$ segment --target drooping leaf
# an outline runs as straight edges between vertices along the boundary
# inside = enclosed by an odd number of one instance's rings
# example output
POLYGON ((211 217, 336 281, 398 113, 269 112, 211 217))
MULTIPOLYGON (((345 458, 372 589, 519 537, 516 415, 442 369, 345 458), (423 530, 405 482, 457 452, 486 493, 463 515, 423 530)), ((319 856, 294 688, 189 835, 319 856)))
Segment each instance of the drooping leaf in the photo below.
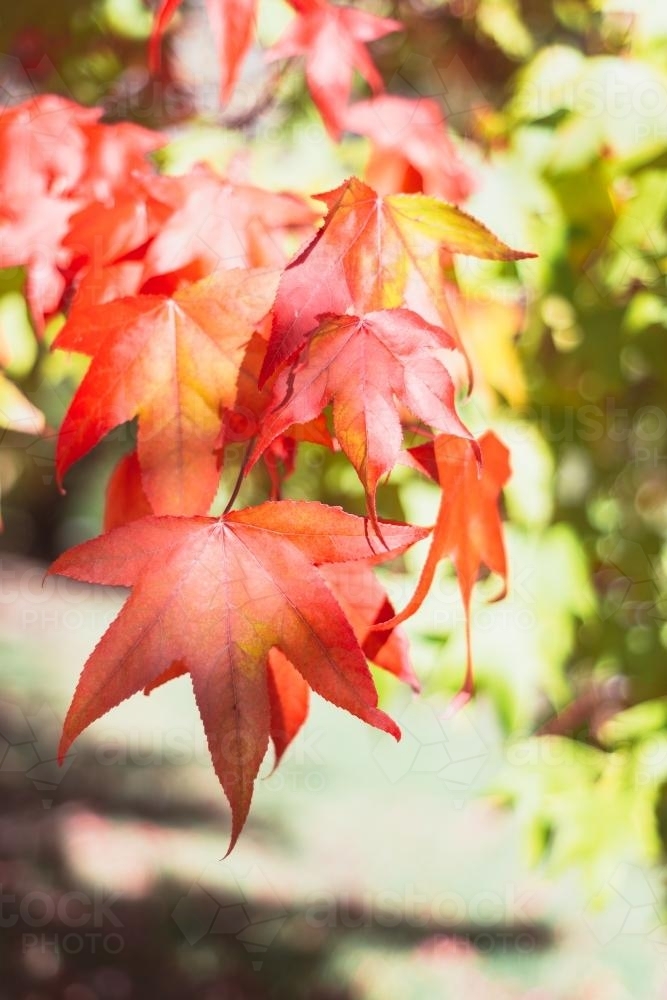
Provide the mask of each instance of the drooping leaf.
POLYGON ((399 737, 397 726, 377 707, 377 696, 363 652, 345 615, 317 568, 317 564, 369 558, 374 561, 394 556, 425 535, 424 529, 390 523, 382 524, 388 550, 379 555, 369 549, 367 520, 318 503, 281 501, 234 512, 220 518, 146 517, 71 549, 56 561, 49 571, 87 582, 133 587, 128 600, 87 661, 65 722, 58 755, 63 758, 72 742, 90 724, 131 695, 187 670, 190 674, 216 772, 232 808, 231 850, 246 820, 255 779, 276 720, 277 708, 272 711, 267 670, 271 649, 279 649, 314 691, 368 723, 399 737))
POLYGON ((375 494, 379 480, 393 468, 400 452, 403 437, 397 399, 414 415, 428 425, 453 435, 472 438, 454 411, 455 388, 446 363, 456 346, 452 338, 407 309, 373 311, 363 316, 335 316, 324 319, 293 368, 283 370, 278 376, 273 391, 275 409, 263 420, 258 441, 249 464, 253 463, 273 440, 293 424, 305 423, 317 417, 329 403, 333 403, 333 422, 336 438, 355 468, 365 489, 371 517, 376 522, 375 494))
POLYGON ((63 420, 57 448, 57 474, 61 481, 68 468, 113 428, 138 416, 138 453, 144 491, 155 513, 206 514, 215 494, 219 476, 219 456, 215 448, 221 426, 223 408, 235 405, 237 375, 247 343, 270 309, 278 277, 272 271, 225 271, 176 293, 175 297, 142 295, 101 305, 84 313, 64 327, 56 341, 57 347, 91 355, 92 362, 63 420))
POLYGON ((183 0, 160 0, 160 4, 156 10, 149 45, 149 70, 154 74, 159 72, 161 65, 161 48, 163 37, 171 21, 183 0))
POLYGON ((258 0, 206 0, 207 11, 216 46, 221 74, 221 95, 224 102, 230 99, 244 60, 252 42, 255 26, 258 0))
POLYGON ((409 462, 440 483, 443 493, 430 549, 414 594, 406 607, 379 627, 394 627, 415 613, 424 600, 432 584, 438 563, 445 558, 451 558, 456 570, 466 618, 467 661, 464 683, 454 703, 454 708, 468 700, 473 690, 473 675, 470 628, 470 607, 473 588, 482 565, 499 575, 504 585, 496 600, 504 597, 507 577, 506 556, 498 502, 500 493, 510 476, 509 452, 493 432, 487 432, 478 441, 481 457, 481 466, 470 442, 450 435, 440 435, 433 442, 408 450, 409 462))

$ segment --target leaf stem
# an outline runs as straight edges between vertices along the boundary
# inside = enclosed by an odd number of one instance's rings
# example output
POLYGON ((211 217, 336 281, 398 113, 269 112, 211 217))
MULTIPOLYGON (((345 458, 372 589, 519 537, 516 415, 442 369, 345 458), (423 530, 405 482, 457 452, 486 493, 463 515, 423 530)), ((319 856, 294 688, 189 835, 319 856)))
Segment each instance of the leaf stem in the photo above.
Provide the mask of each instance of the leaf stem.
POLYGON ((246 465, 251 449, 255 442, 255 437, 249 439, 245 451, 239 470, 235 484, 223 513, 223 516, 229 513, 239 494, 245 475, 245 471, 246 465))

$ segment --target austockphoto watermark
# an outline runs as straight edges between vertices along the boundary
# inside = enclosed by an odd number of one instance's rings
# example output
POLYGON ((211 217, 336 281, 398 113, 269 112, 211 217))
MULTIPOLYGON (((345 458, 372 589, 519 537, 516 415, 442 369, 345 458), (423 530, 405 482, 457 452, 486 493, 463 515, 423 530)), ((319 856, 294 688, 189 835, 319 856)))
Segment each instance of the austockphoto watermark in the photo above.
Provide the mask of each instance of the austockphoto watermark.
MULTIPOLYGON (((602 117, 620 120, 635 117, 642 120, 642 128, 654 127, 664 129, 667 122, 667 89, 660 78, 644 73, 633 75, 608 72, 603 75, 596 76, 582 73, 570 79, 564 78, 558 84, 558 105, 586 119, 598 119, 602 117)), ((524 83, 516 99, 517 112, 533 117, 545 117, 554 112, 553 90, 528 81, 524 83)))
POLYGON ((114 908, 120 896, 99 890, 89 893, 78 891, 59 893, 36 889, 19 894, 0 884, 0 934, 19 933, 23 951, 31 951, 35 949, 69 955, 96 955, 113 956, 121 953, 125 946, 122 923, 114 908))
MULTIPOLYGON (((45 808, 50 808, 61 783, 76 759, 82 758, 76 749, 70 749, 62 765, 57 762, 57 748, 62 726, 62 714, 56 713, 45 702, 39 709, 27 713, 18 705, 5 701, 0 701, 0 774, 23 778, 32 783, 45 808)), ((86 744, 85 766, 108 767, 193 767, 210 768, 210 752, 200 726, 194 720, 192 727, 182 726, 151 731, 144 726, 139 728, 106 729, 98 734, 96 740, 86 744)), ((286 759, 278 769, 271 770, 273 760, 270 750, 263 765, 263 785, 272 791, 288 790, 318 793, 325 791, 329 782, 325 758, 318 746, 327 730, 317 727, 308 727, 291 745, 286 759)), ((229 732, 229 748, 237 755, 238 749, 235 733, 229 732)), ((245 749, 249 760, 254 760, 254 750, 249 744, 245 749)))
MULTIPOLYGON (((210 752, 200 730, 183 726, 153 732, 128 730, 108 731, 101 733, 92 748, 92 759, 100 766, 117 766, 150 767, 166 765, 170 767, 195 765, 210 766, 210 752)), ((283 765, 275 771, 266 771, 263 782, 270 790, 290 789, 317 792, 324 790, 327 782, 325 760, 317 746, 325 734, 325 730, 313 727, 301 733, 291 745, 283 765)), ((229 752, 242 759, 245 754, 248 760, 254 760, 255 749, 250 745, 238 747, 238 735, 235 730, 230 730, 228 738, 229 752)), ((224 735, 221 740, 224 753, 225 740, 224 735)), ((265 763, 268 770, 271 762, 268 758, 265 763)))
POLYGON ((538 946, 533 913, 533 891, 511 884, 501 890, 481 890, 468 897, 452 889, 432 892, 412 884, 395 889, 354 892, 339 892, 332 889, 312 890, 295 902, 292 898, 288 906, 263 872, 256 865, 243 874, 221 862, 218 867, 211 865, 180 900, 171 915, 189 945, 210 944, 222 937, 232 937, 244 946, 254 960, 262 958, 280 934, 301 934, 305 928, 315 931, 341 931, 410 929, 424 934, 463 937, 481 952, 531 952, 538 946))
POLYGON ((452 890, 428 893, 414 884, 399 890, 388 889, 358 894, 340 894, 330 890, 315 892, 306 898, 302 917, 307 926, 316 929, 349 929, 375 928, 392 929, 402 926, 434 933, 462 932, 476 947, 486 950, 506 947, 510 941, 513 948, 530 951, 536 946, 530 931, 532 925, 530 908, 533 892, 509 884, 502 893, 492 890, 481 890, 469 897, 452 890))
MULTIPOLYGON (((581 775, 581 744, 570 738, 545 734, 511 742, 505 747, 504 756, 507 764, 513 769, 533 768, 550 769, 565 772, 571 768, 574 775, 581 775)), ((658 734, 653 737, 647 737, 633 759, 633 782, 635 786, 656 785, 659 776, 667 772, 667 741, 664 736, 658 734)), ((605 774, 610 777, 616 769, 621 777, 627 774, 628 758, 624 753, 609 753, 604 758, 605 774)))
MULTIPOLYGON (((602 405, 595 403, 583 403, 578 406, 569 405, 562 407, 539 406, 527 407, 521 412, 522 422, 527 434, 532 426, 537 425, 542 435, 549 443, 595 443, 606 439, 616 443, 631 443, 638 455, 644 448, 646 458, 659 455, 667 459, 667 413, 660 407, 653 405, 645 405, 634 411, 617 405, 613 398, 608 398, 602 405)), ((521 427, 512 429, 512 435, 521 435, 521 427)))
POLYGON ((8 701, 0 701, 0 775, 11 781, 21 779, 31 784, 44 809, 51 808, 60 785, 71 767, 76 755, 75 751, 70 751, 60 765, 57 759, 57 747, 62 724, 62 717, 57 715, 45 701, 40 707, 24 711, 21 706, 8 701))
MULTIPOLYGON (((255 79, 238 81, 234 91, 234 104, 231 112, 221 103, 219 81, 210 74, 197 74, 196 67, 189 67, 187 86, 177 80, 164 80, 151 75, 146 67, 129 67, 116 81, 103 100, 105 115, 116 120, 130 119, 152 125, 157 118, 171 121, 190 120, 193 116, 219 118, 241 118, 252 115, 254 109, 263 105, 272 76, 270 68, 255 79)), ((36 101, 41 97, 41 82, 45 77, 59 79, 66 98, 76 103, 74 96, 60 76, 54 63, 46 55, 41 61, 35 78, 15 56, 0 54, 0 108, 8 108, 31 100, 36 101)))
MULTIPOLYGON (((476 633, 500 629, 511 631, 533 631, 537 625, 537 618, 534 612, 528 608, 517 608, 505 607, 501 604, 475 608, 471 619, 473 627, 476 633)), ((465 611, 459 607, 452 606, 451 608, 437 610, 433 614, 434 625, 443 630, 451 630, 464 628, 466 620, 465 611)))
POLYGON ((17 605, 19 609, 19 623, 26 632, 62 630, 68 632, 75 632, 84 629, 100 632, 110 625, 118 610, 119 589, 112 587, 96 587, 94 591, 78 582, 65 577, 47 575, 40 565, 18 565, 11 560, 0 559, 0 607, 17 605))

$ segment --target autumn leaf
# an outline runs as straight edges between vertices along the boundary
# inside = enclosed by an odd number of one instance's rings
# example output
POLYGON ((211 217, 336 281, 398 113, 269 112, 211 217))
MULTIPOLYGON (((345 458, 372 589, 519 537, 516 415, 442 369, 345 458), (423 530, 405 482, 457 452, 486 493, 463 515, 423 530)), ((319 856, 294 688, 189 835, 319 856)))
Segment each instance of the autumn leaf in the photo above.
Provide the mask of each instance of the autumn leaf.
MULTIPOLYGON (((436 101, 388 95, 367 46, 402 27, 395 21, 329 0, 289 0, 296 16, 268 59, 304 58, 307 83, 331 136, 351 131, 370 139, 369 185, 353 178, 319 197, 319 212, 305 196, 259 188, 249 181, 255 119, 267 108, 264 93, 235 119, 249 126, 245 153, 231 161, 224 177, 202 163, 177 176, 160 174, 151 154, 172 138, 128 123, 105 124, 102 110, 44 94, 0 110, 0 266, 21 269, 6 279, 10 290, 22 282, 34 325, 59 349, 82 353, 90 362, 61 425, 56 454, 57 482, 108 433, 129 421, 136 422, 136 449, 120 459, 108 479, 103 536, 64 553, 50 570, 82 581, 132 588, 126 603, 85 664, 65 722, 60 756, 88 725, 127 698, 189 673, 217 774, 232 808, 231 850, 247 817, 256 776, 270 742, 278 763, 307 719, 311 690, 371 725, 398 736, 398 728, 379 708, 370 667, 378 667, 417 688, 401 624, 423 601, 441 559, 451 558, 457 570, 466 614, 467 668, 459 703, 471 692, 470 599, 481 567, 507 577, 498 500, 509 473, 507 451, 491 433, 476 442, 457 416, 454 399, 473 369, 511 402, 521 401, 524 387, 511 350, 518 309, 465 301, 457 287, 454 254, 512 262, 531 255, 510 249, 477 221, 436 196, 462 200, 471 180, 449 139, 436 101), (399 460, 435 478, 444 492, 429 554, 414 597, 398 615, 372 569, 432 531, 377 519, 376 491, 399 460), (315 502, 278 500, 304 442, 345 452, 365 488, 369 519, 315 502), (225 461, 240 468, 224 515, 207 517, 225 461), (244 485, 248 496, 269 491, 273 501, 229 513, 244 485), (348 106, 357 73, 366 80, 373 97, 348 106), (402 452, 404 428, 433 441, 402 452), (243 477, 260 461, 267 473, 246 484, 243 477)), ((204 0, 220 58, 223 96, 229 98, 253 38, 257 0, 204 0)), ((44 418, 4 375, 8 350, 0 344, 0 427, 44 431, 44 418)), ((150 59, 157 68, 162 38, 182 0, 157 0, 150 59)), ((32 381, 61 375, 39 351, 32 381)), ((17 370, 28 371, 34 354, 26 350, 17 370)), ((11 100, 24 82, 9 80, 11 100)))
POLYGON ((117 187, 126 183, 130 171, 149 170, 145 154, 165 143, 163 136, 126 123, 110 125, 99 122, 102 112, 99 108, 87 109, 55 95, 40 95, 15 107, 0 109, 0 197, 0 267, 26 267, 26 295, 37 330, 42 332, 46 319, 57 311, 65 294, 72 269, 76 269, 75 252, 68 243, 73 217, 95 202, 93 213, 99 222, 117 187))
MULTIPOLYGON (((169 140, 167 135, 158 131, 146 129, 133 123, 120 121, 110 124, 86 120, 79 125, 87 143, 85 162, 79 185, 85 196, 105 207, 109 200, 126 190, 130 178, 147 177, 155 177, 155 168, 149 158, 150 154, 165 146, 169 140)), ((93 109, 99 114, 101 109, 93 109)))
POLYGON ((238 371, 247 343, 270 309, 278 277, 273 272, 225 271, 176 293, 174 297, 143 295, 93 307, 62 328, 54 346, 91 355, 92 362, 74 397, 61 426, 57 450, 57 472, 60 482, 73 462, 82 457, 113 428, 138 416, 138 452, 144 491, 155 513, 206 514, 215 494, 219 477, 219 457, 215 446, 220 433, 222 408, 234 406, 238 371))
POLYGON ((152 196, 146 185, 130 178, 126 180, 124 189, 111 195, 104 205, 97 202, 90 202, 71 218, 64 244, 71 252, 74 259, 92 263, 96 267, 105 266, 120 260, 149 242, 167 221, 172 211, 170 207, 152 196))
POLYGON ((50 572, 84 581, 133 588, 130 597, 86 663, 64 725, 58 753, 61 760, 82 730, 128 697, 186 669, 190 674, 214 766, 232 810, 231 850, 245 822, 257 773, 279 711, 269 693, 268 660, 274 646, 283 653, 313 691, 372 725, 399 738, 399 729, 377 706, 377 696, 364 654, 349 622, 318 569, 318 564, 370 558, 374 562, 397 555, 427 533, 422 529, 387 522, 381 527, 389 549, 380 555, 369 550, 368 521, 316 502, 280 501, 230 513, 222 518, 147 517, 69 550, 54 563, 50 572))
POLYGON ((402 194, 381 198, 369 187, 353 177, 335 190, 316 197, 326 203, 328 212, 323 225, 309 245, 291 262, 282 275, 274 308, 273 329, 260 379, 260 385, 299 351, 324 314, 342 315, 350 310, 359 315, 375 310, 404 307, 418 313, 426 322, 444 326, 451 334, 453 324, 443 279, 442 252, 502 260, 516 260, 533 255, 512 250, 476 220, 451 205, 421 194, 402 194))
MULTIPOLYGON (((267 384, 260 390, 258 384, 258 378, 266 350, 268 332, 266 325, 262 324, 261 328, 254 334, 247 346, 239 367, 235 398, 233 408, 225 411, 220 445, 247 442, 259 434, 268 411, 273 407, 272 383, 267 384)), ((334 446, 324 415, 318 415, 313 420, 290 427, 286 433, 295 441, 303 441, 317 444, 329 449, 334 446)))
POLYGON ((56 95, 47 94, 35 96, 15 106, 3 106, 0 110, 0 189, 5 197, 10 194, 22 201, 32 195, 48 195, 61 199, 75 195, 78 201, 87 196, 80 189, 80 182, 86 170, 88 141, 83 125, 95 126, 103 112, 98 108, 86 108, 56 95))
POLYGON ((333 425, 337 440, 354 467, 365 489, 371 520, 377 524, 375 496, 379 480, 393 468, 400 452, 403 436, 397 400, 428 426, 467 438, 472 437, 458 417, 454 408, 455 391, 446 360, 455 351, 456 343, 441 330, 427 324, 416 314, 403 309, 373 311, 361 317, 351 315, 327 317, 312 336, 305 351, 292 368, 283 370, 277 378, 273 391, 275 407, 263 420, 259 437, 249 463, 249 469, 271 442, 293 424, 305 423, 315 418, 329 403, 333 403, 333 425))
MULTIPOLYGON (((420 688, 410 662, 407 638, 401 628, 380 632, 371 630, 374 624, 394 614, 394 609, 383 587, 368 564, 361 560, 353 562, 321 564, 319 570, 351 625, 366 658, 411 686, 416 692, 420 688)), ((271 715, 270 737, 275 749, 275 768, 307 719, 311 690, 303 677, 278 648, 273 647, 268 656, 267 677, 271 715)), ((188 672, 181 662, 177 662, 143 690, 149 694, 157 687, 188 672)))
POLYGON ((226 102, 230 99, 244 60, 253 39, 257 10, 257 0, 207 0, 207 11, 218 54, 218 60, 221 71, 221 99, 226 102))
MULTIPOLYGON (((286 261, 286 240, 292 232, 300 239, 311 230, 315 215, 304 199, 288 193, 267 191, 248 184, 234 183, 220 177, 207 167, 199 165, 187 175, 176 177, 163 177, 151 183, 151 191, 173 209, 147 248, 144 257, 143 281, 175 274, 174 289, 184 282, 196 281, 216 271, 241 267, 283 267, 286 261)), ((146 291, 153 291, 147 283, 146 291)))
MULTIPOLYGON (((310 689, 305 679, 277 647, 273 647, 269 652, 267 660, 267 681, 270 715, 270 726, 269 735, 275 751, 274 770, 280 762, 286 751, 306 721, 310 702, 310 689)), ((188 673, 187 667, 180 661, 176 661, 170 668, 158 676, 156 680, 144 688, 144 694, 149 695, 158 687, 188 673)))
POLYGON ((42 334, 46 318, 57 311, 67 286, 64 274, 71 261, 71 252, 63 245, 71 217, 83 203, 52 196, 48 193, 17 194, 0 189, 4 201, 0 210, 0 268, 24 267, 26 271, 25 293, 36 330, 42 334))
POLYGON ((143 261, 148 245, 170 218, 173 208, 153 196, 146 185, 134 178, 127 180, 124 189, 111 195, 104 206, 92 201, 71 217, 63 245, 71 255, 71 266, 76 272, 73 282, 74 293, 69 310, 70 320, 79 311, 116 298, 132 296, 140 293, 144 280, 145 265, 143 261))
POLYGON ((88 311, 102 304, 123 298, 130 298, 140 293, 143 282, 143 261, 134 259, 127 259, 106 265, 93 263, 84 266, 77 277, 68 314, 68 322, 77 324, 81 316, 85 323, 88 311))
MULTIPOLYGON (((226 102, 230 98, 239 74, 243 61, 252 41, 256 14, 257 0, 206 0, 207 12, 217 51, 221 73, 221 98, 226 102)), ((152 73, 158 73, 161 65, 161 46, 163 37, 182 0, 161 0, 155 15, 149 50, 149 65, 152 73)))
POLYGON ((473 588, 482 565, 501 577, 504 586, 495 599, 501 599, 506 593, 507 567, 501 519, 498 504, 500 493, 510 476, 509 452, 493 432, 487 432, 478 441, 481 457, 481 464, 469 441, 448 435, 440 435, 433 442, 410 449, 407 456, 409 463, 440 483, 443 493, 429 552, 416 589, 408 604, 399 614, 388 619, 376 628, 394 628, 416 612, 426 597, 432 584, 438 563, 444 558, 451 557, 456 570, 465 612, 467 656, 464 683, 452 706, 456 708, 469 700, 473 690, 473 675, 470 626, 470 607, 473 588))
POLYGON ((345 129, 367 137, 372 144, 370 157, 365 172, 365 181, 380 194, 423 192, 453 202, 464 201, 474 190, 474 179, 470 170, 463 162, 447 131, 441 108, 436 101, 428 99, 415 99, 382 93, 370 100, 354 102, 344 113, 345 129))
POLYGON ((354 70, 358 71, 375 92, 383 88, 382 79, 365 45, 403 27, 397 20, 379 17, 368 12, 348 6, 339 6, 324 0, 299 0, 294 6, 297 12, 296 18, 282 37, 267 53, 267 58, 275 60, 304 55, 308 88, 328 130, 335 139, 340 135, 343 112, 349 102, 354 70))

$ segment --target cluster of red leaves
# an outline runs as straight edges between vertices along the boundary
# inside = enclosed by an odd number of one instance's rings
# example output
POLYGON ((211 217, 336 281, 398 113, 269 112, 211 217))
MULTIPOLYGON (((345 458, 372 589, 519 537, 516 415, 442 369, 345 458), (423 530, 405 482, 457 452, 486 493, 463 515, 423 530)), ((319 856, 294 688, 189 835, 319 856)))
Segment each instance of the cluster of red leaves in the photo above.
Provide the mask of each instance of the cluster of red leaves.
MULTIPOLYGON (((305 720, 310 689, 379 729, 400 736, 396 725, 379 709, 368 661, 416 687, 400 623, 423 602, 440 558, 453 558, 467 611, 481 565, 506 577, 497 500, 509 473, 506 450, 491 433, 476 441, 455 412, 456 393, 466 391, 469 365, 452 317, 458 293, 451 277, 453 253, 511 261, 521 258, 472 218, 421 189, 439 189, 425 151, 418 180, 416 165, 395 159, 409 174, 408 192, 385 196, 355 178, 316 198, 324 207, 322 220, 302 197, 264 191, 198 167, 183 177, 161 176, 147 157, 164 139, 128 125, 103 125, 97 113, 54 98, 42 98, 0 115, 0 137, 14 162, 0 178, 6 196, 2 264, 25 267, 27 295, 38 330, 58 310, 68 315, 54 347, 87 355, 91 362, 60 428, 57 451, 58 480, 112 429, 136 418, 138 448, 119 463, 108 486, 105 533, 61 555, 50 571, 88 582, 133 588, 129 599, 86 663, 65 723, 60 756, 88 725, 135 692, 151 690, 181 673, 190 674, 214 765, 233 812, 231 846, 245 823, 256 775, 271 739, 279 760, 305 720), (380 520, 376 508, 377 487, 399 462, 411 464, 440 483, 444 499, 416 596, 398 616, 371 568, 428 535, 431 529, 380 520), (281 485, 303 440, 344 451, 364 487, 370 516, 363 519, 315 502, 279 500, 281 485), (230 445, 246 445, 245 476, 258 461, 271 455, 272 499, 258 506, 209 517, 230 445), (426 443, 404 451, 404 430, 417 424, 426 443), (294 240, 303 247, 289 258, 294 240)), ((310 57, 334 23, 346 70, 336 78, 335 114, 369 117, 369 102, 347 108, 353 64, 379 88, 363 44, 398 26, 321 0, 299 0, 296 23, 274 52, 277 57, 308 50, 310 86, 331 128, 335 124, 322 89, 322 65, 310 57)), ((249 38, 255 3, 231 4, 208 0, 222 54, 224 88, 231 89, 249 38)), ((178 3, 165 0, 158 14, 154 47, 178 3)), ((464 693, 473 683, 469 656, 464 693)), ((427 129, 428 115, 415 121, 415 129, 427 129)), ((392 151, 379 130, 377 146, 392 151)))
MULTIPOLYGON (((284 34, 266 53, 267 62, 303 57, 307 87, 330 135, 337 140, 344 131, 369 138, 371 150, 366 179, 380 194, 422 191, 459 203, 467 199, 474 187, 473 177, 460 159, 446 129, 442 111, 436 100, 385 95, 383 81, 367 45, 403 28, 399 21, 377 16, 358 8, 321 0, 288 0, 296 16, 284 34), (370 99, 350 104, 355 70, 374 92, 370 99)), ((254 40, 258 0, 204 0, 218 53, 221 75, 221 98, 228 101, 241 71, 243 61, 254 40)), ((160 71, 162 39, 182 0, 161 0, 156 13, 150 49, 152 71, 160 71)))

